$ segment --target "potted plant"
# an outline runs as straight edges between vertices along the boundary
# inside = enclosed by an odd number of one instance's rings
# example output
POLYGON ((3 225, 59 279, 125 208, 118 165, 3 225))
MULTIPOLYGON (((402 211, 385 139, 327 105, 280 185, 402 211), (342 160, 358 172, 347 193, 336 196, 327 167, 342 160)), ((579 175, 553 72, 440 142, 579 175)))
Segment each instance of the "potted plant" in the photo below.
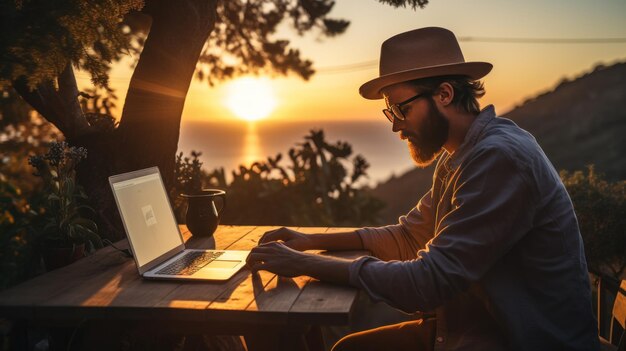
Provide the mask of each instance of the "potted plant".
POLYGON ((84 215, 94 210, 85 204, 87 198, 81 186, 76 183, 76 167, 79 162, 87 157, 87 150, 82 147, 69 147, 67 143, 53 141, 50 145, 46 154, 29 157, 29 163, 38 170, 35 174, 43 179, 43 196, 40 214, 41 228, 38 232, 38 242, 41 248, 46 269, 51 270, 71 263, 84 256, 86 252, 90 252, 102 246, 102 241, 97 233, 98 229, 96 223, 84 215))

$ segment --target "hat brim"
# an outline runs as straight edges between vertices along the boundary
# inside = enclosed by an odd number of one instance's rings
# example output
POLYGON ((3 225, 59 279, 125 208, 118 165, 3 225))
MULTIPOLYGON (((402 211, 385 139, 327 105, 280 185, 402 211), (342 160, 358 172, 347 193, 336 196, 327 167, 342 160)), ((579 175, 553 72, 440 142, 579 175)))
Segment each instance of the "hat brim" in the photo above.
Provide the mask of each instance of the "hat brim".
POLYGON ((417 79, 440 76, 457 75, 461 75, 468 76, 473 79, 479 79, 487 75, 492 69, 492 64, 484 62, 465 62, 461 63, 434 66, 415 69, 398 72, 378 77, 363 84, 359 90, 360 95, 367 99, 375 100, 383 98, 381 91, 385 87, 396 84, 417 79))

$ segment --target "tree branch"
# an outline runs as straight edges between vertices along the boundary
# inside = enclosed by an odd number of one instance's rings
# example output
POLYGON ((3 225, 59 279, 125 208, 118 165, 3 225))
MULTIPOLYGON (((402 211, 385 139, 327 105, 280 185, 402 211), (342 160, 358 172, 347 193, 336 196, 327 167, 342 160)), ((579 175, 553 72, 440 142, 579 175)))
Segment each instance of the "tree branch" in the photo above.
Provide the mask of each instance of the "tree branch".
POLYGON ((32 90, 29 88, 27 78, 23 76, 13 82, 13 87, 23 99, 48 121, 56 126, 64 135, 68 128, 65 122, 56 111, 52 108, 51 103, 48 99, 50 95, 50 91, 54 91, 54 87, 51 81, 47 81, 38 85, 36 89, 32 90))
POLYGON ((83 112, 78 100, 79 92, 71 63, 68 62, 65 68, 58 77, 58 83, 59 87, 57 96, 61 106, 66 110, 67 119, 66 121, 69 125, 70 135, 64 133, 67 139, 77 138, 89 133, 93 129, 88 123, 83 112))
POLYGON ((57 90, 52 81, 46 81, 37 85, 36 89, 32 90, 28 87, 27 79, 24 76, 13 82, 13 86, 23 99, 48 121, 53 124, 61 131, 68 141, 75 139, 92 131, 83 113, 78 100, 78 90, 77 85, 71 64, 69 63, 61 73, 58 78, 59 89, 57 90))

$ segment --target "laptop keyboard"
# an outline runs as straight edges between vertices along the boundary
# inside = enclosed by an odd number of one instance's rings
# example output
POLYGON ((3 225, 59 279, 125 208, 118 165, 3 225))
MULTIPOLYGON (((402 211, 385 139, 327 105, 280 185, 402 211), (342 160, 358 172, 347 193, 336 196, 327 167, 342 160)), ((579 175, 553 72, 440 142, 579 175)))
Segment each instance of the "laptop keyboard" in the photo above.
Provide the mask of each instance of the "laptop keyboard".
POLYGON ((219 251, 215 252, 195 251, 190 251, 173 262, 156 272, 156 274, 165 275, 192 275, 203 267, 223 254, 224 252, 219 251))

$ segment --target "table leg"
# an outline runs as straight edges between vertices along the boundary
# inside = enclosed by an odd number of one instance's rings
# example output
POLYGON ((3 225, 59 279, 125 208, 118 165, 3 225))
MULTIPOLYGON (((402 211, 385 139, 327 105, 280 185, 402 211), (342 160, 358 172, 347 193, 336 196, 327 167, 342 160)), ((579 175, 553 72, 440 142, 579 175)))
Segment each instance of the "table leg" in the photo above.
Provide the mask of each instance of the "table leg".
POLYGON ((6 326, 7 331, 8 331, 6 344, 4 340, 0 346, 9 344, 8 345, 9 349, 18 350, 25 350, 29 349, 28 328, 27 323, 23 321, 16 321, 10 322, 7 320, 1 320, 0 323, 6 326))
POLYGON ((244 336, 248 351, 268 351, 273 350, 278 351, 301 350, 307 351, 308 349, 305 338, 303 334, 295 332, 288 333, 276 332, 278 333, 248 334, 244 336))
POLYGON ((271 351, 269 350, 284 351, 300 350, 307 351, 324 351, 324 345, 320 328, 317 325, 312 327, 306 327, 300 330, 277 331, 269 331, 246 333, 244 337, 248 351, 271 351))
POLYGON ((68 350, 72 350, 72 347, 75 347, 75 342, 74 344, 76 330, 69 328, 57 327, 48 328, 48 334, 49 350, 54 351, 68 350))
POLYGON ((306 340, 309 350, 314 351, 325 351, 325 346, 323 336, 320 326, 312 326, 308 333, 305 334, 306 340))

